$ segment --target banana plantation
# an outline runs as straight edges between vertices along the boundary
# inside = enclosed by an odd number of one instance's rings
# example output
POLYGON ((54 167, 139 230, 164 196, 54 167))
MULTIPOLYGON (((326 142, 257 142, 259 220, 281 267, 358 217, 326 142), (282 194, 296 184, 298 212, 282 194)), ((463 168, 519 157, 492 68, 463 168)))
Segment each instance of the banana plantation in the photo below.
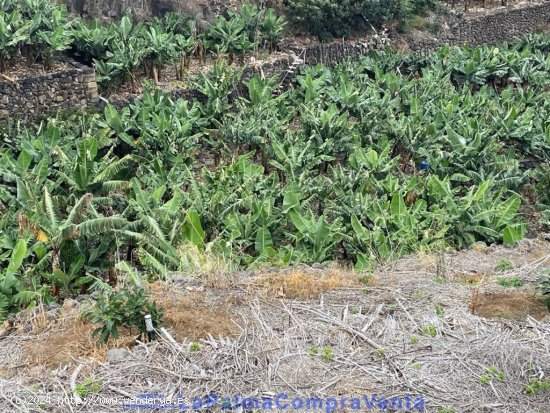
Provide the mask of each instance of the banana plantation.
MULTIPOLYGON (((358 60, 330 68, 319 66, 303 69, 293 86, 280 94, 276 80, 255 77, 243 83, 241 73, 221 58, 210 71, 195 75, 189 82, 202 98, 180 101, 152 88, 131 106, 120 109, 107 105, 103 111, 84 113, 64 112, 33 125, 8 124, 0 132, 0 319, 36 303, 109 288, 122 276, 138 284, 147 280, 168 279, 173 271, 194 273, 213 263, 224 270, 333 262, 354 266, 358 272, 371 271, 375 266, 414 252, 465 248, 477 241, 512 245, 530 231, 550 224, 550 36, 536 33, 514 43, 490 47, 451 47, 409 54, 377 50, 358 60)), ((116 30, 81 25, 89 40, 76 47, 90 58, 103 55, 106 59, 98 66, 100 79, 131 79, 132 67, 113 63, 117 52, 97 49, 111 44, 141 50, 130 42, 104 42, 105 35, 116 30)), ((150 52, 146 60, 152 73, 171 60, 160 51, 150 52)), ((143 30, 151 47, 169 45, 152 25, 143 30)), ((137 28, 124 18, 118 33, 124 39, 137 28)), ((208 36, 225 36, 222 26, 233 22, 215 23, 208 36)), ((277 41, 274 33, 261 40, 269 47, 277 41)), ((173 62, 185 64, 187 52, 181 51, 173 62)), ((239 51, 228 46, 222 54, 231 56, 239 51)), ((186 44, 185 35, 170 35, 186 44)), ((255 43, 249 37, 238 44, 255 43)))
POLYGON ((246 54, 273 51, 280 42, 286 25, 285 17, 276 15, 275 10, 245 3, 239 12, 229 10, 225 15, 219 15, 206 30, 199 30, 195 20, 172 12, 166 13, 162 18, 154 17, 146 21, 134 22, 131 16, 126 15, 120 21, 104 25, 97 21, 86 21, 79 18, 73 19, 68 17, 66 7, 57 5, 50 0, 0 0, 0 73, 9 75, 11 62, 18 56, 24 56, 27 64, 41 62, 45 69, 50 69, 53 61, 62 57, 62 53, 68 54, 85 64, 95 66, 97 73, 97 80, 103 91, 107 92, 117 85, 128 82, 135 90, 139 71, 143 73, 157 85, 162 71, 166 69, 173 71, 177 80, 182 80, 193 58, 204 64, 207 56, 226 57, 230 65, 236 57, 242 62, 246 54))

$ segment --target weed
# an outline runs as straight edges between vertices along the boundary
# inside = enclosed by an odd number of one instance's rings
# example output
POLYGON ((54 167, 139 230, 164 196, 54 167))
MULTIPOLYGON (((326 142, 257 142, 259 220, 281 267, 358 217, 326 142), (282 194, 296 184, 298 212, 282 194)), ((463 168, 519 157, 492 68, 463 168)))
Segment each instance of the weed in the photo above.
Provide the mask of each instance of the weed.
POLYGON ((87 397, 90 394, 95 394, 101 392, 101 388, 102 380, 95 380, 88 378, 83 382, 76 385, 75 391, 77 395, 83 398, 87 397))
POLYGON ((443 307, 439 304, 436 304, 435 306, 435 310, 436 314, 438 317, 442 317, 444 315, 444 311, 443 307))
POLYGON ((419 290, 417 291, 415 291, 412 295, 412 299, 416 301, 426 298, 428 295, 427 291, 419 290))
POLYGON ((416 336, 412 336, 410 339, 410 344, 417 344, 419 342, 419 338, 416 336))
POLYGON ((322 360, 325 362, 330 362, 334 360, 334 356, 332 351, 333 350, 327 347, 324 347, 322 351, 322 360))
POLYGON ((493 367, 491 367, 487 369, 487 370, 480 378, 480 382, 485 385, 490 383, 491 382, 493 378, 495 378, 499 381, 504 381, 505 377, 503 372, 493 367))
POLYGON ((524 390, 525 394, 532 395, 536 395, 541 392, 550 390, 550 383, 547 378, 539 379, 535 377, 531 377, 528 384, 524 386, 524 390))
POLYGON ((503 259, 499 261, 495 268, 496 271, 506 271, 510 270, 514 268, 513 264, 508 260, 507 259, 503 259))
POLYGON ((485 385, 490 383, 491 379, 491 376, 488 374, 483 374, 480 378, 480 380, 481 384, 485 385))
POLYGON ((507 288, 510 287, 514 287, 518 288, 523 286, 524 282, 521 280, 515 277, 511 278, 501 278, 497 280, 497 283, 503 287, 507 288))
POLYGON ((196 342, 191 342, 189 347, 189 351, 191 352, 195 352, 200 350, 200 343, 196 342))
POLYGON ((312 356, 317 356, 318 354, 318 348, 316 347, 312 347, 309 352, 309 355, 312 356))
POLYGON ((379 348, 378 350, 377 348, 377 355, 380 357, 384 357, 385 355, 385 350, 383 348, 379 348))
POLYGON ((421 330, 423 336, 429 336, 433 338, 436 337, 437 333, 437 328, 434 326, 423 326, 421 330))

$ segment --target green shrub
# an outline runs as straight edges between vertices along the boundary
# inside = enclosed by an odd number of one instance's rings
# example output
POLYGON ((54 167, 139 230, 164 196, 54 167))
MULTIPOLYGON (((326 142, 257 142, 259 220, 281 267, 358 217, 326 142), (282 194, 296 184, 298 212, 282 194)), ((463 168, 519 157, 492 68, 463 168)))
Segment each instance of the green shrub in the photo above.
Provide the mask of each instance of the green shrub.
POLYGON ((350 0, 288 0, 288 11, 295 23, 302 25, 311 33, 316 35, 321 39, 326 39, 335 36, 347 36, 351 30, 357 23, 359 7, 356 1, 350 0))
POLYGON ((144 316, 150 314, 155 327, 161 325, 164 309, 157 307, 156 303, 151 301, 149 295, 145 290, 138 288, 126 289, 114 290, 100 295, 95 303, 83 309, 82 315, 84 320, 99 325, 92 333, 94 337, 99 336, 99 342, 106 343, 111 337, 115 339, 119 337, 119 328, 126 328, 132 331, 135 327, 141 336, 147 333, 144 316))
POLYGON ((295 23, 304 27, 311 33, 322 39, 347 36, 354 31, 370 30, 372 26, 378 30, 382 25, 391 21, 396 23, 399 29, 405 29, 408 19, 414 14, 422 14, 428 9, 432 9, 436 6, 434 0, 416 0, 412 2, 405 0, 287 0, 287 9, 295 23))

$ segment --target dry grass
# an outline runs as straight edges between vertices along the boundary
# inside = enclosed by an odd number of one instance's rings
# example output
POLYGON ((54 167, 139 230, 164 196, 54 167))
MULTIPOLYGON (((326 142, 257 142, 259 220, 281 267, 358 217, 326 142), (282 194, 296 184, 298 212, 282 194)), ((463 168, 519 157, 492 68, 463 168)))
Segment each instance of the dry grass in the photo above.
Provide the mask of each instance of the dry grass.
POLYGON ((130 347, 134 345, 136 336, 125 329, 120 330, 120 337, 115 340, 110 340, 104 346, 91 336, 95 326, 80 320, 78 309, 65 310, 59 319, 52 322, 46 320, 43 315, 39 315, 32 323, 32 334, 31 339, 25 341, 22 346, 24 357, 24 364, 29 366, 36 365, 44 365, 52 368, 71 363, 82 358, 90 358, 100 361, 105 361, 107 350, 114 347, 130 347))
MULTIPOLYGON (((24 366, 46 366, 52 368, 71 363, 79 359, 91 358, 102 362, 106 360, 106 352, 111 348, 133 347, 136 343, 137 334, 135 330, 131 332, 126 329, 119 329, 120 337, 115 340, 111 339, 105 344, 100 344, 92 335, 95 326, 81 320, 79 316, 79 308, 68 310, 64 309, 59 319, 53 321, 47 320, 44 314, 38 314, 31 322, 32 328, 31 337, 22 343, 23 361, 24 366)), ((229 304, 219 305, 213 308, 207 305, 203 296, 197 292, 189 293, 175 292, 173 286, 169 284, 156 283, 151 285, 151 290, 154 300, 165 309, 165 323, 174 337, 178 340, 190 339, 197 340, 211 335, 215 337, 232 336, 234 329, 230 313, 229 304)), ((22 324, 18 329, 22 334, 22 324)))
POLYGON ((230 338, 234 333, 234 325, 231 319, 231 308, 228 302, 221 301, 214 304, 207 304, 204 295, 200 292, 194 292, 187 294, 183 294, 180 292, 175 292, 173 285, 160 283, 151 284, 152 297, 165 309, 164 317, 165 323, 176 340, 190 339, 195 340, 208 337, 210 335, 217 338, 225 336, 230 338))
POLYGON ((262 274, 252 280, 255 286, 257 286, 271 297, 293 299, 313 299, 328 291, 346 287, 360 287, 357 276, 352 272, 340 269, 317 270, 310 268, 298 268, 287 271, 279 271, 262 274))

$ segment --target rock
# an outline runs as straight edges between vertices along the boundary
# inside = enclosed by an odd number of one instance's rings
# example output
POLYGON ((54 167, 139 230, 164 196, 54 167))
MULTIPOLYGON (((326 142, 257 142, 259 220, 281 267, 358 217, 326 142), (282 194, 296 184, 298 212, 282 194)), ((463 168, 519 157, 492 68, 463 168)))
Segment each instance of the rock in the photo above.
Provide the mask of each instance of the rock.
POLYGON ((205 288, 205 287, 201 285, 199 286, 195 286, 197 287, 191 286, 187 286, 186 289, 187 291, 191 291, 204 292, 205 288))
POLYGON ((199 286, 203 283, 200 279, 192 277, 186 276, 177 276, 171 279, 174 284, 184 285, 187 287, 194 287, 199 286))
POLYGON ((8 336, 10 333, 10 329, 5 327, 0 327, 0 339, 1 339, 8 336))
POLYGON ((71 309, 77 306, 78 304, 78 302, 72 299, 66 299, 63 304, 63 308, 66 309, 71 309))
POLYGON ((488 251, 488 247, 486 243, 482 241, 478 241, 473 244, 472 244, 471 248, 473 251, 485 253, 488 251))
POLYGON ((94 300, 96 300, 104 293, 100 291, 95 291, 91 293, 90 298, 94 300))
POLYGON ((45 313, 45 315, 46 319, 50 320, 54 320, 58 318, 59 317, 59 313, 58 310, 50 310, 45 313))
POLYGON ((48 306, 50 310, 55 310, 61 308, 61 305, 58 303, 54 301, 52 301, 48 306))
POLYGON ((90 297, 89 295, 85 294, 81 294, 77 296, 76 299, 77 302, 80 303, 89 299, 90 297))
POLYGON ((253 276, 252 272, 248 271, 240 271, 236 273, 236 276, 240 279, 247 279, 253 276))
POLYGON ((128 358, 129 354, 129 350, 122 348, 119 349, 117 348, 113 349, 110 349, 107 353, 107 361, 110 362, 120 362, 124 361, 128 358))

